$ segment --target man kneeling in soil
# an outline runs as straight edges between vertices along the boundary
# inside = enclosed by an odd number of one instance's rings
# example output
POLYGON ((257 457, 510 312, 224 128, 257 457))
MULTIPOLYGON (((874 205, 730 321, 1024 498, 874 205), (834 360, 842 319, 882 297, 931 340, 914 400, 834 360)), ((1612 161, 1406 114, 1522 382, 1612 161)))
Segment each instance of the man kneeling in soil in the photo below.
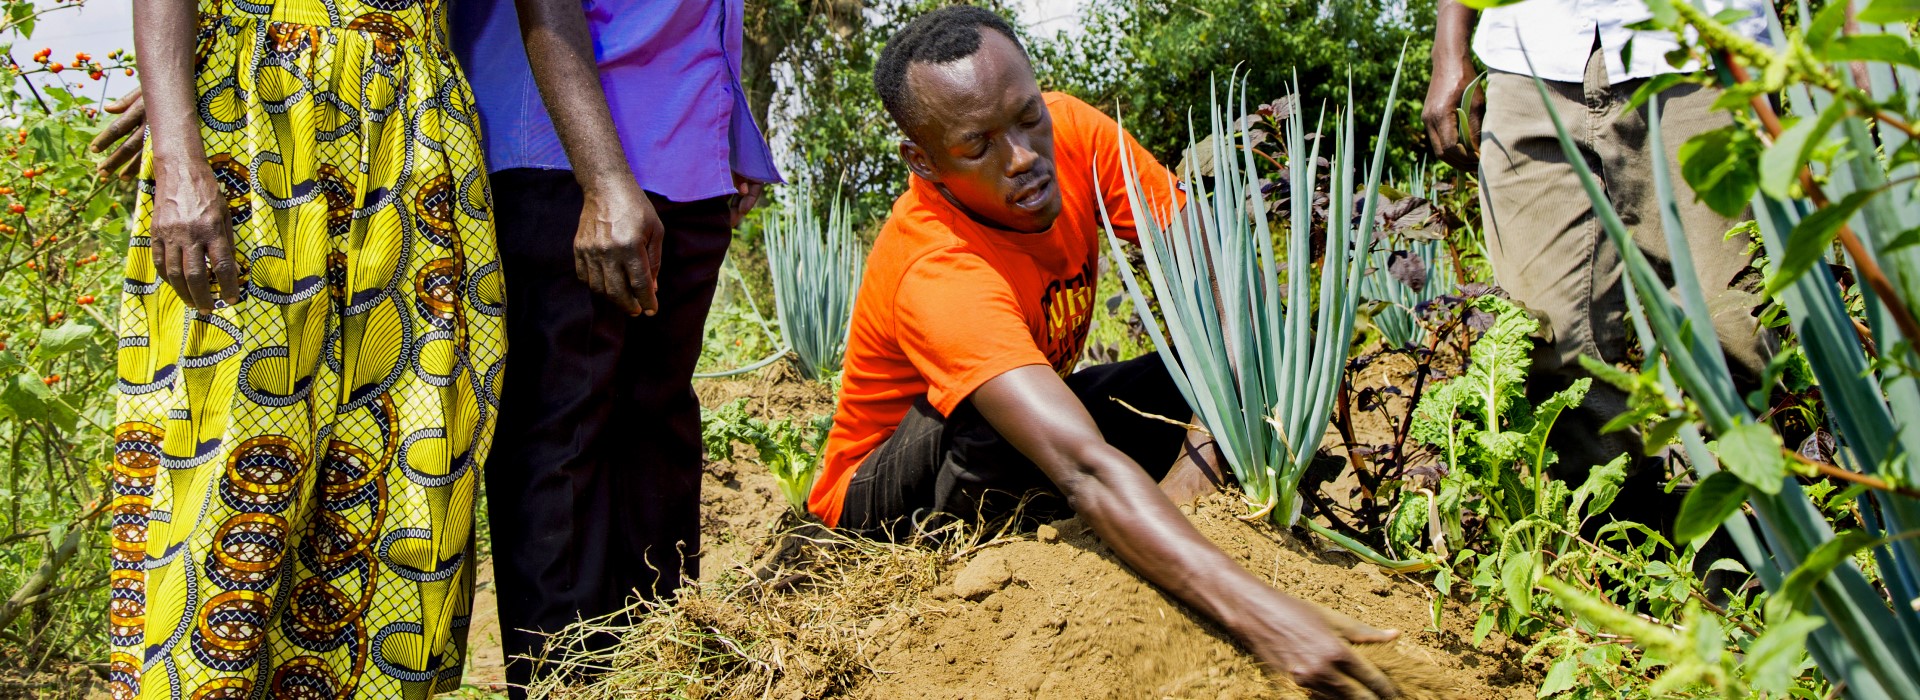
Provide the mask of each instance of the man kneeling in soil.
POLYGON ((1292 675, 1303 687, 1339 697, 1395 697, 1393 685, 1345 643, 1389 641, 1395 634, 1362 627, 1272 589, 1241 568, 1191 526, 1168 497, 1189 500, 1216 476, 1181 455, 1185 429, 1135 414, 1191 415, 1162 361, 1154 355, 1069 374, 1082 353, 1094 300, 1103 206, 1122 239, 1136 236, 1120 168, 1121 149, 1130 149, 1151 202, 1170 202, 1168 173, 1108 117, 1073 97, 1040 91, 1026 55, 1005 20, 977 7, 955 6, 920 16, 890 40, 875 71, 876 88, 905 137, 899 148, 912 172, 910 189, 898 199, 870 255, 850 331, 840 403, 809 509, 828 524, 882 537, 938 513, 989 518, 1008 514, 1022 496, 1030 497, 1026 512, 1072 509, 1140 575, 1221 625, 1268 667, 1292 675))

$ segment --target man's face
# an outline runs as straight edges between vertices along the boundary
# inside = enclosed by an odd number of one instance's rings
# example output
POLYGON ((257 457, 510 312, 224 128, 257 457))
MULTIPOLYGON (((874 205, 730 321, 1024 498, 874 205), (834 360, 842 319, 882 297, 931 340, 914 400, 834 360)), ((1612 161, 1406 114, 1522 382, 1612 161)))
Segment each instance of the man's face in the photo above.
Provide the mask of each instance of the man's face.
POLYGON ((906 78, 908 97, 916 103, 915 123, 905 128, 912 141, 902 142, 902 154, 916 174, 940 186, 950 200, 980 223, 1017 232, 1036 233, 1048 230, 1061 212, 1061 199, 1055 178, 1051 118, 1027 60, 1013 42, 995 31, 983 29, 981 48, 972 56, 943 65, 917 63, 909 67, 906 78))

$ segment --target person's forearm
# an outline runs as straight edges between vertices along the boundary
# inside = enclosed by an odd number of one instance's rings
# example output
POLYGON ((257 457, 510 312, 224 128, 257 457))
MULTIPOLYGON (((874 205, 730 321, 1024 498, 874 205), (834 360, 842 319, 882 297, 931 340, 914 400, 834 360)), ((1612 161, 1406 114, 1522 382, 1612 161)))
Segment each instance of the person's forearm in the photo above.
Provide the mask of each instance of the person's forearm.
POLYGON ((1067 458, 1078 465, 1068 472, 1075 475, 1057 484, 1073 508, 1126 564, 1150 582, 1232 631, 1237 611, 1248 608, 1250 594, 1272 595, 1273 591, 1207 540, 1172 504, 1146 473, 1119 451, 1104 444, 1084 456, 1067 458))
POLYGON ((593 190, 633 183, 633 177, 613 123, 594 58, 591 34, 582 5, 576 0, 517 0, 518 15, 528 58, 546 108, 577 178, 584 189, 593 190))
POLYGON ((144 84, 151 143, 156 166, 198 162, 204 164, 206 155, 198 118, 194 56, 199 13, 194 0, 145 0, 134 4, 134 37, 144 84))
POLYGON ((1455 0, 1438 0, 1436 8, 1436 29, 1431 58, 1436 69, 1454 66, 1470 61, 1470 50, 1471 34, 1477 18, 1477 12, 1455 0))

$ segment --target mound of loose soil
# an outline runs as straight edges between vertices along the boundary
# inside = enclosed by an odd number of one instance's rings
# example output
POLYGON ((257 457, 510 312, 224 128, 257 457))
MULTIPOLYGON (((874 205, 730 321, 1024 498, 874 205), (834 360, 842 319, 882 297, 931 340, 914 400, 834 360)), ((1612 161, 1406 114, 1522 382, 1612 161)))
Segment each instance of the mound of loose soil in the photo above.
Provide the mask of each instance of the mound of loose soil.
MULTIPOLYGON (((787 531, 796 523, 766 472, 745 458, 710 465, 703 503, 705 557, 700 586, 612 631, 623 639, 618 649, 576 662, 605 671, 593 686, 535 688, 554 697, 839 698, 1301 698, 1304 692, 1270 678, 1223 633, 1134 575, 1078 519, 1063 520, 1033 533, 986 542, 953 540, 937 549, 845 541, 815 528, 787 531)), ((1433 589, 1422 581, 1396 576, 1339 551, 1321 551, 1268 524, 1239 521, 1246 508, 1227 496, 1216 496, 1189 514, 1190 520, 1229 555, 1276 587, 1374 626, 1402 630, 1396 642, 1360 649, 1414 698, 1531 698, 1540 672, 1521 663, 1524 647, 1495 634, 1477 648, 1471 643, 1471 611, 1449 600, 1441 629, 1429 629, 1433 589)), ((831 411, 832 397, 825 387, 762 376, 700 383, 703 404, 716 407, 741 396, 752 397, 751 413, 773 419, 831 411)))
MULTIPOLYGON (((1301 698, 1303 692, 1269 678, 1225 635, 1132 574, 1077 520, 1063 520, 1032 534, 983 543, 951 542, 940 549, 843 541, 816 529, 786 536, 788 549, 800 549, 799 563, 761 581, 713 577, 672 604, 645 611, 632 626, 608 629, 624 639, 619 649, 576 662, 607 670, 597 684, 536 690, 567 698, 639 697, 667 692, 705 698, 1301 698)), ((1311 551, 1272 526, 1239 521, 1243 506, 1219 495, 1189 517, 1210 540, 1277 587, 1376 626, 1402 629, 1401 640, 1361 650, 1391 675, 1410 698, 1528 698, 1539 673, 1520 664, 1523 647, 1496 636, 1476 649, 1469 641, 1470 616, 1453 604, 1440 630, 1428 630, 1431 589, 1336 553, 1311 551)))
MULTIPOLYGON (((1273 683, 1224 634, 1134 575, 1077 519, 1042 528, 1036 539, 991 547, 956 566, 910 618, 900 615, 882 624, 874 640, 873 673, 849 695, 865 698, 1302 698, 1300 690, 1273 683)), ((1386 574, 1370 564, 1350 564, 1347 556, 1314 553, 1270 526, 1242 522, 1232 516, 1244 508, 1219 496, 1190 517, 1203 533, 1236 559, 1280 589, 1347 614, 1370 625, 1403 630, 1401 640, 1363 650, 1414 698, 1494 698, 1531 696, 1530 673, 1518 664, 1524 648, 1503 639, 1490 639, 1478 650, 1469 643, 1471 619, 1461 610, 1451 611, 1442 630, 1429 631, 1431 588, 1386 574)))

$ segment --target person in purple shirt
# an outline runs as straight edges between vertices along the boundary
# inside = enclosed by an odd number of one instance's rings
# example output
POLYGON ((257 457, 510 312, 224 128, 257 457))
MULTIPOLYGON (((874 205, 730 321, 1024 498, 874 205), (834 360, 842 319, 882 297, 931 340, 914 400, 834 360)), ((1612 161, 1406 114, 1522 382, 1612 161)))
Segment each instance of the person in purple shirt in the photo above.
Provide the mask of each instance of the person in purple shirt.
POLYGON ((699 408, 691 381, 713 292, 733 228, 779 175, 739 85, 743 0, 462 0, 454 5, 451 34, 478 103, 506 287, 508 345, 514 369, 505 375, 500 423, 487 476, 500 617, 509 681, 517 698, 534 678, 546 636, 577 620, 624 609, 634 597, 665 597, 698 572, 702 457, 699 408))

